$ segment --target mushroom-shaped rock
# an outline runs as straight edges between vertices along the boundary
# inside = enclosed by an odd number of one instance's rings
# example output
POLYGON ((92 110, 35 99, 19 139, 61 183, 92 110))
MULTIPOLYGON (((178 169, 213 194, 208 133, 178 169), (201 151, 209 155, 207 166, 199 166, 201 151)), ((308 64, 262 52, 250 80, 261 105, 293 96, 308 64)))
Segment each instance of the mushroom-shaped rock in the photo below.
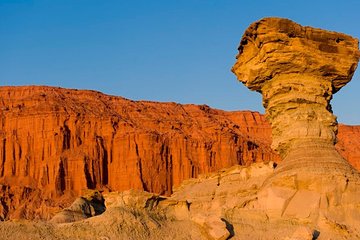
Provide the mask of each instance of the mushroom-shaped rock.
POLYGON ((252 24, 246 31, 241 40, 237 61, 232 69, 238 78, 242 82, 250 89, 262 93, 264 106, 266 110, 266 115, 271 124, 273 141, 272 146, 285 160, 278 168, 292 168, 310 166, 319 170, 316 165, 339 168, 351 168, 338 154, 333 146, 336 140, 337 126, 336 118, 332 113, 330 102, 333 94, 350 81, 356 68, 360 55, 358 47, 358 40, 347 35, 309 27, 304 27, 288 19, 276 18, 266 18, 252 24), (303 158, 299 162, 298 158, 303 158))
POLYGON ((321 232, 326 231, 328 224, 340 222, 360 234, 360 212, 359 208, 360 198, 360 174, 354 169, 339 155, 334 146, 336 140, 337 126, 336 118, 332 113, 330 102, 332 95, 351 80, 360 57, 357 40, 347 35, 303 26, 286 19, 276 18, 266 18, 252 24, 246 31, 242 38, 236 62, 232 70, 243 83, 250 89, 262 93, 266 115, 272 126, 273 148, 280 153, 283 160, 277 167, 272 175, 268 177, 257 194, 257 207, 270 216, 276 216, 285 219, 306 219, 314 225, 319 226, 321 232))
POLYGON ((331 83, 330 87, 331 93, 334 93, 350 81, 356 68, 359 58, 358 40, 350 36, 340 33, 323 30, 310 27, 304 27, 288 19, 276 18, 266 18, 252 24, 246 31, 241 40, 237 57, 237 61, 232 70, 245 85, 252 90, 256 90, 260 92, 264 91, 263 87, 272 79, 282 77, 289 78, 295 75, 301 75, 301 80, 309 77, 313 79, 319 80, 324 83, 331 83))

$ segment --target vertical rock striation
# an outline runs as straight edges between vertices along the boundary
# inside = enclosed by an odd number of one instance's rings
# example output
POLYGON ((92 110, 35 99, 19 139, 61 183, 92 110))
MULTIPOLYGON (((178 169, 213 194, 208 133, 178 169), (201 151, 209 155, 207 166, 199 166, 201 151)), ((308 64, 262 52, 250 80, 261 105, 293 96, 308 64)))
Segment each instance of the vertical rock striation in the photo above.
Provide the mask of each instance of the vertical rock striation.
POLYGON ((119 191, 131 189, 138 189, 168 195, 172 192, 172 187, 177 186, 185 179, 195 177, 199 174, 213 171, 236 164, 247 165, 252 163, 279 159, 277 155, 269 148, 269 139, 270 129, 262 114, 251 112, 226 112, 209 108, 208 106, 184 105, 173 103, 137 102, 118 97, 110 96, 93 91, 84 91, 58 88, 34 86, 30 87, 0 87, 0 187, 7 189, 0 193, 0 219, 8 219, 17 210, 16 216, 30 218, 38 216, 47 218, 47 212, 52 212, 52 207, 62 205, 63 199, 73 199, 85 189, 95 189, 107 191, 119 191))
MULTIPOLYGON (((120 97, 110 96, 93 91, 75 90, 50 87, 0 87, 0 189, 0 219, 19 218, 48 218, 60 208, 67 206, 85 189, 95 189, 107 191, 119 191, 131 189, 138 189, 167 195, 185 179, 196 177, 200 174, 215 171, 238 164, 247 166, 254 162, 280 161, 279 156, 270 148, 271 140, 271 128, 262 114, 248 111, 229 112, 213 109, 207 106, 187 105, 128 100, 120 97)), ((360 166, 360 157, 356 150, 360 146, 360 142, 355 141, 360 134, 359 127, 341 126, 338 148, 355 166, 360 166)))

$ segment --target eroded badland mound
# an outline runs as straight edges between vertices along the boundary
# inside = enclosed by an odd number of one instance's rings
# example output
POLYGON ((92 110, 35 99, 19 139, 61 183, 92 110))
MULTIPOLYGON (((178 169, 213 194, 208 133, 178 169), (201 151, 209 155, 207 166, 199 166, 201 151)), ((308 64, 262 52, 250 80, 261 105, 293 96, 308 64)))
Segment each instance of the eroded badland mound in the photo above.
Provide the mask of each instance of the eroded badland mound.
POLYGON ((0 174, 3 188, 1 200, 3 217, 32 217, 53 218, 47 222, 7 221, 0 224, 0 233, 4 239, 221 239, 360 239, 360 174, 355 168, 359 169, 359 126, 338 126, 330 105, 331 97, 351 79, 360 57, 357 40, 346 35, 299 25, 287 19, 265 18, 251 25, 244 34, 233 71, 246 86, 261 93, 269 125, 260 114, 249 112, 227 112, 211 109, 206 106, 182 105, 170 103, 136 102, 95 92, 43 87, 0 88, 0 98, 2 106, 1 131, 2 137, 0 174), (86 188, 104 190, 103 194, 82 190, 86 188), (70 205, 69 201, 80 194, 84 195, 70 205), (59 202, 68 207, 59 212, 59 202), (156 192, 163 196, 145 192, 140 190, 156 192), (115 192, 127 189, 138 189, 122 192, 115 192))

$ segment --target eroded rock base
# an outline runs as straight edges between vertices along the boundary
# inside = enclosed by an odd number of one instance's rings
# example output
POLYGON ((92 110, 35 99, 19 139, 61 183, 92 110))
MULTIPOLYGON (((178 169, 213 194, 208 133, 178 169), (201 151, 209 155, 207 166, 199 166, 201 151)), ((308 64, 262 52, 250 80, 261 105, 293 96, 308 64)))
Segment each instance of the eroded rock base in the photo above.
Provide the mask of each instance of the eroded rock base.
POLYGON ((0 233, 3 239, 74 239, 213 239, 221 240, 230 239, 321 239, 360 239, 360 182, 344 176, 322 173, 316 176, 304 178, 302 174, 297 175, 285 174, 277 179, 273 178, 275 164, 271 163, 267 164, 257 163, 248 167, 236 166, 211 174, 203 175, 198 178, 185 181, 180 187, 176 189, 171 197, 164 197, 146 192, 138 191, 115 192, 104 194, 106 211, 102 214, 79 221, 66 223, 42 222, 10 221, 0 224, 0 233))

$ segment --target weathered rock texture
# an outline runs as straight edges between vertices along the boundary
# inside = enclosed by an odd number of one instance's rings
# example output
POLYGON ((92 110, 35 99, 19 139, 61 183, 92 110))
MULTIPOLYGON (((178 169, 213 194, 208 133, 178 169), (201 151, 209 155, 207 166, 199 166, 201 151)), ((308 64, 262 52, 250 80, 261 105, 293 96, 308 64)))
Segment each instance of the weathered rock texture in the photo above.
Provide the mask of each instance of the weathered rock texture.
POLYGON ((333 94, 350 81, 356 68, 360 56, 358 46, 358 40, 343 34, 307 27, 303 27, 287 19, 273 18, 265 18, 251 25, 246 31, 242 39, 236 63, 232 70, 248 88, 263 93, 263 104, 266 109, 266 117, 271 122, 273 140, 272 147, 278 152, 283 159, 272 176, 267 179, 261 189, 257 194, 257 208, 263 209, 269 217, 283 217, 293 219, 306 219, 319 228, 323 228, 322 219, 354 229, 358 234, 360 222, 360 175, 336 150, 334 145, 336 140, 337 126, 336 118, 332 113, 330 103, 333 94))
POLYGON ((355 167, 359 172, 360 170, 360 127, 358 126, 348 126, 340 124, 339 127, 338 136, 337 134, 338 141, 336 145, 336 148, 343 157, 351 163, 351 165, 355 167))
MULTIPOLYGON (((0 183, 2 189, 0 193, 0 219, 17 218, 49 218, 60 209, 68 206, 84 189, 115 190, 140 189, 163 194, 171 193, 172 186, 177 186, 182 180, 235 164, 248 165, 253 162, 279 161, 279 157, 270 148, 270 127, 262 115, 254 112, 228 112, 212 109, 207 106, 183 105, 173 103, 137 102, 92 91, 85 91, 46 87, 0 87, 0 183)), ((356 142, 360 135, 360 127, 340 126, 338 150, 348 158, 354 166, 360 166, 360 142, 356 142)))
POLYGON ((270 130, 262 115, 252 112, 226 112, 212 109, 207 106, 183 105, 173 103, 137 102, 92 91, 81 91, 48 87, 0 87, 0 182, 3 189, 0 194, 2 208, 0 218, 4 219, 16 211, 16 217, 22 216, 28 218, 39 216, 48 218, 47 212, 56 210, 56 201, 62 205, 69 205, 75 197, 80 195, 82 189, 116 190, 139 189, 162 194, 170 194, 172 187, 180 184, 182 180, 236 164, 248 165, 253 162, 266 161, 279 158, 269 147, 270 130))
POLYGON ((241 41, 237 61, 232 70, 237 76, 249 89, 259 91, 263 96, 263 104, 266 110, 266 115, 271 124, 273 141, 272 146, 283 158, 288 159, 282 166, 294 169, 298 164, 300 168, 305 165, 342 168, 348 165, 340 156, 334 162, 329 159, 330 155, 335 156, 336 152, 333 146, 336 140, 337 126, 336 117, 332 114, 330 102, 333 94, 350 81, 356 68, 360 55, 358 48, 358 40, 347 35, 308 27, 303 27, 287 19, 267 18, 252 24, 246 31, 241 41), (309 157, 301 161, 296 161, 293 151, 298 151, 301 147, 310 150, 315 148, 324 149, 332 149, 333 153, 323 159, 319 158, 315 161, 309 157))
POLYGON ((105 201, 102 195, 99 191, 95 190, 88 190, 87 189, 88 193, 84 193, 84 195, 78 198, 72 203, 70 207, 64 209, 60 212, 55 215, 51 220, 52 223, 65 223, 78 221, 92 217, 102 214, 106 210, 105 201))
MULTIPOLYGON (((167 182, 170 167, 171 185, 177 186, 170 197, 139 191, 111 192, 104 194, 105 206, 99 193, 78 199, 68 208, 60 212, 49 222, 7 221, 0 225, 0 233, 3 239, 188 239, 210 239, 214 240, 237 239, 300 239, 317 240, 338 239, 360 239, 360 176, 336 151, 334 146, 336 122, 330 111, 329 96, 317 96, 318 89, 329 85, 310 74, 314 82, 302 81, 300 73, 296 78, 279 78, 291 86, 279 96, 274 95, 265 101, 267 107, 272 106, 276 112, 266 111, 274 128, 275 140, 274 146, 285 159, 278 165, 272 162, 255 163, 247 167, 238 165, 209 174, 204 174, 195 179, 185 180, 178 186, 181 180, 231 163, 232 154, 226 155, 227 162, 219 163, 224 155, 238 146, 240 155, 236 154, 237 162, 246 165, 250 162, 261 161, 264 156, 257 158, 261 144, 269 144, 269 139, 261 131, 269 130, 259 115, 252 113, 228 113, 203 106, 133 102, 92 92, 86 92, 93 97, 86 98, 79 106, 79 99, 74 100, 75 92, 68 90, 59 109, 65 107, 68 118, 55 126, 62 127, 62 131, 54 131, 60 136, 59 157, 54 158, 56 168, 51 177, 56 186, 65 186, 55 188, 55 195, 78 190, 72 182, 74 171, 69 170, 70 162, 76 162, 85 175, 85 182, 93 183, 88 188, 108 188, 112 190, 126 186, 116 182, 115 177, 121 178, 123 174, 131 173, 142 183, 127 186, 151 190, 155 186, 165 194, 167 188, 161 188, 161 181, 167 182), (256 123, 263 124, 261 130, 247 129, 249 119, 255 120, 254 116, 260 117, 256 123), (80 161, 72 158, 74 149, 79 151, 80 161), (92 116, 91 120, 81 120, 83 112, 92 116), (92 100, 104 108, 90 108, 92 100), (290 80, 295 80, 301 85, 294 89, 290 80), (117 145, 117 141, 125 138, 127 145, 117 145), (122 162, 115 164, 125 152, 127 158, 122 162), (244 147, 254 152, 242 156, 244 147), (106 211, 98 216, 96 212, 100 206, 100 213, 106 207, 106 211), (131 158, 130 149, 135 149, 135 157, 131 158), (324 99, 312 100, 312 94, 324 99), (174 173, 179 175, 178 182, 174 181, 174 173), (211 145, 206 145, 206 139, 212 139, 211 145), (125 168, 110 169, 112 165, 125 168), (295 119, 285 118, 288 113, 295 119), (94 148, 85 148, 87 143, 94 148), (180 151, 178 158, 174 151, 180 151), (236 145, 245 141, 246 145, 236 145), (80 120, 86 123, 77 125, 80 120), (135 147, 131 146, 135 138, 135 147), (122 150, 115 150, 116 145, 122 150), (173 167, 177 164, 184 167, 173 167), (112 132, 106 135, 106 130, 112 132)), ((256 29, 262 29, 266 40, 265 26, 271 37, 285 23, 284 31, 303 28, 289 20, 279 19, 265 19, 251 26, 246 35, 247 41, 255 41, 256 29)), ((352 156, 346 149, 358 149, 350 138, 339 142, 338 149, 345 155, 352 156)), ((313 32, 319 33, 318 41, 326 41, 328 32, 306 28, 310 43, 314 37, 313 32)), ((269 92, 281 88, 276 76, 280 71, 261 82, 265 86, 275 77, 273 90, 265 88, 269 92)), ((344 126, 350 137, 358 134, 358 128, 344 126)), ((244 40, 240 49, 240 61, 243 53, 248 58, 246 47, 248 43, 244 40)), ((335 92, 344 83, 349 80, 344 78, 328 94, 335 92)), ((283 50, 281 44, 267 53, 271 55, 283 50)), ((7 151, 17 152, 5 147, 2 157, 8 160, 7 151)), ((29 184, 38 184, 35 177, 30 176, 29 184)), ((10 156, 10 167, 17 162, 10 156)), ((281 38, 275 42, 291 44, 281 38)), ((4 139, 7 145, 9 137, 5 131, 4 139)), ((282 65, 280 61, 274 60, 274 65, 282 65)), ((284 34, 295 39, 295 34, 284 34)), ((347 73, 349 78, 354 68, 347 73)), ((258 57, 256 52, 250 59, 258 57)), ((57 93, 65 90, 53 89, 57 93)), ((13 171, 17 173, 17 163, 13 171)), ((46 158, 39 160, 46 162, 46 158)))
MULTIPOLYGON (((72 207, 73 211, 65 210, 61 212, 51 222, 7 221, 0 225, 0 233, 3 239, 60 239, 121 239, 126 240, 151 239, 164 239, 224 240, 228 239, 237 240, 253 239, 276 240, 326 240, 330 239, 343 240, 356 240, 360 238, 360 225, 344 223, 343 218, 350 218, 359 217, 353 210, 358 204, 355 199, 348 199, 354 203, 353 209, 348 209, 347 215, 340 215, 335 209, 325 217, 321 216, 315 222, 309 214, 310 210, 304 206, 317 200, 318 196, 301 190, 294 196, 295 202, 291 203, 286 207, 283 215, 277 215, 268 210, 262 209, 261 204, 258 200, 261 187, 266 179, 274 172, 274 164, 270 162, 268 164, 256 163, 248 167, 236 166, 213 173, 201 175, 195 179, 185 180, 174 192, 172 196, 166 197, 146 192, 133 190, 122 192, 113 192, 104 194, 106 210, 103 214, 77 221, 72 217, 76 213, 83 213, 84 198, 77 199, 72 207), (301 208, 303 213, 294 218, 293 214, 297 208, 301 208), (59 217, 68 223, 55 224, 59 217)), ((283 205, 283 197, 289 193, 279 188, 268 199, 277 198, 277 205, 283 205)), ((334 192, 329 200, 333 201, 341 194, 334 192)))

